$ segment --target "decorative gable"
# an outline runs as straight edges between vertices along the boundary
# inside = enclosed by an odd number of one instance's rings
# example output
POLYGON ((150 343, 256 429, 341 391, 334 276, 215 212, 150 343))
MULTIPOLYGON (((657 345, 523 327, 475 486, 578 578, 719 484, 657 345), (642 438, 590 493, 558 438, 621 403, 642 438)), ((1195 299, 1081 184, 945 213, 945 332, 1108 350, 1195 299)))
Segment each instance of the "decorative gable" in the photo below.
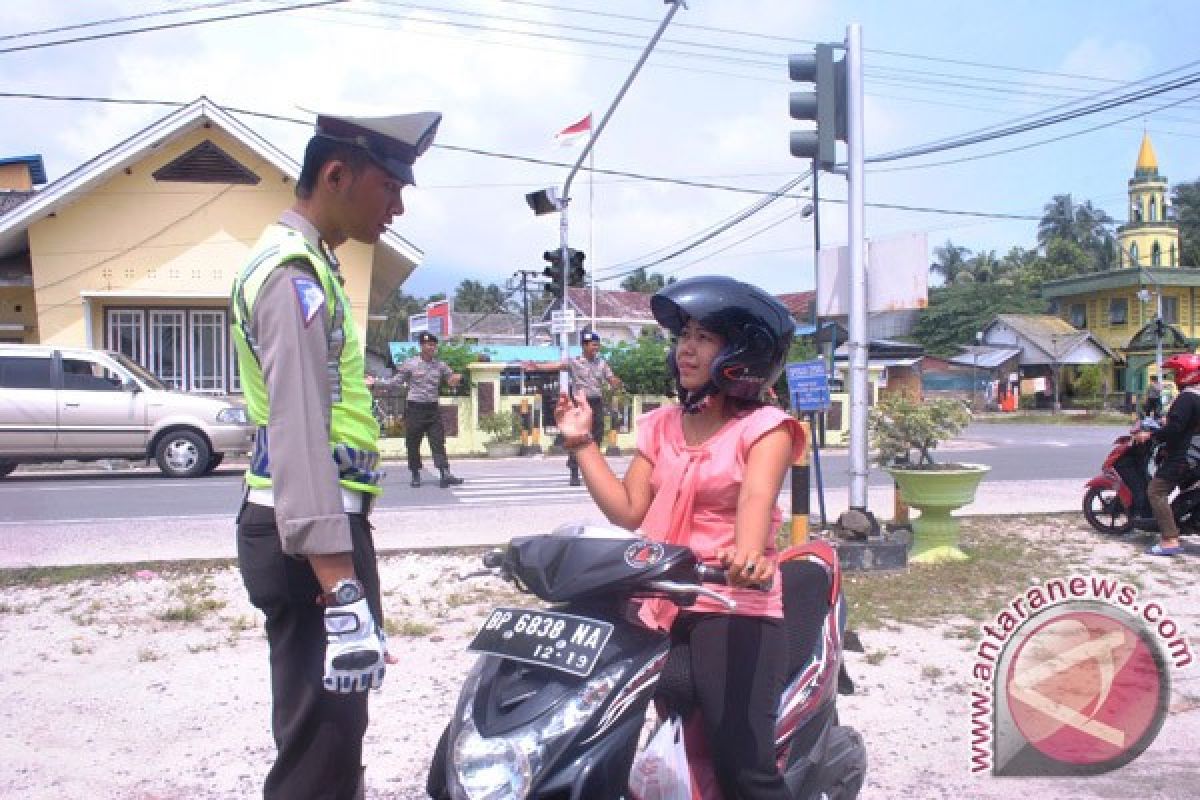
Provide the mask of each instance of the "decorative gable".
POLYGON ((153 173, 153 179, 161 181, 255 185, 260 181, 259 177, 211 141, 205 140, 199 144, 153 173))

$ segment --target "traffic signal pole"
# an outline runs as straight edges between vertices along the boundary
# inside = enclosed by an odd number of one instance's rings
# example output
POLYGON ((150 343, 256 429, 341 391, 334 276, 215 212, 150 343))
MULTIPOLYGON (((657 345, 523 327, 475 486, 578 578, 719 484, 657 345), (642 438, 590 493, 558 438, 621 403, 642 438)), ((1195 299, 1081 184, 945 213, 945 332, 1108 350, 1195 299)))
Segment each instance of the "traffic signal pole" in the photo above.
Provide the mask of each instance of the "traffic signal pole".
POLYGON ((850 487, 849 508, 864 511, 867 507, 868 449, 868 353, 866 287, 866 268, 864 254, 864 216, 863 91, 861 37, 861 26, 856 22, 847 27, 846 52, 847 150, 848 154, 847 173, 848 242, 850 267, 849 339, 850 395, 850 487))
MULTIPOLYGON (((568 213, 570 197, 570 188, 575 176, 616 109, 677 11, 684 4, 684 0, 667 0, 670 6, 665 16, 594 131, 588 138, 576 162, 568 174, 561 191, 560 222, 560 245, 562 269, 562 310, 565 314, 568 308, 569 250, 569 236, 568 213)), ((560 350, 563 367, 559 375, 560 391, 568 391, 569 375, 566 367, 569 356, 569 332, 560 330, 560 350)))

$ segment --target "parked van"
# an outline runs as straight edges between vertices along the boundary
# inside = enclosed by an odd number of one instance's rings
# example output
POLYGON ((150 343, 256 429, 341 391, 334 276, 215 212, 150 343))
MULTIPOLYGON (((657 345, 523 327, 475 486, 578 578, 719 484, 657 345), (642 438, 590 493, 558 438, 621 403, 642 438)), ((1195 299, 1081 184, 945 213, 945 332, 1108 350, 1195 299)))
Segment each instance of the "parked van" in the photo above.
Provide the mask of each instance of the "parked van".
POLYGON ((249 423, 243 406, 221 399, 171 390, 145 369, 121 353, 45 345, 0 344, 0 478, 12 472, 19 463, 120 458, 154 460, 168 477, 192 477, 212 472, 227 454, 246 454, 253 448, 254 426, 249 423))

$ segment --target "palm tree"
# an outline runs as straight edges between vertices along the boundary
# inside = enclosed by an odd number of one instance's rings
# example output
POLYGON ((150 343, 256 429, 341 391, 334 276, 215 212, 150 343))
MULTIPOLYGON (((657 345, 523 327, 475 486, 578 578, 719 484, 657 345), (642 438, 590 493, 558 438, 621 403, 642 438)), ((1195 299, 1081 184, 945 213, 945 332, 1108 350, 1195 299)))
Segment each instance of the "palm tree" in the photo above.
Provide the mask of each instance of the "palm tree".
POLYGON ((661 289, 670 282, 674 282, 673 277, 669 282, 662 274, 656 273, 647 274, 646 268, 637 268, 624 279, 620 285, 623 290, 651 294, 661 289))
MULTIPOLYGON (((966 261, 971 251, 965 247, 955 245, 948 239, 945 244, 934 249, 935 260, 930 266, 930 271, 941 278, 944 285, 955 283, 966 267, 966 261)), ((968 280, 973 279, 972 275, 968 280)))
POLYGON ((1077 231, 1076 227, 1075 208, 1071 194, 1062 194, 1054 196, 1043 208, 1043 215, 1038 226, 1038 244, 1044 247, 1053 239, 1064 239, 1070 241, 1077 241, 1076 235, 1077 231))

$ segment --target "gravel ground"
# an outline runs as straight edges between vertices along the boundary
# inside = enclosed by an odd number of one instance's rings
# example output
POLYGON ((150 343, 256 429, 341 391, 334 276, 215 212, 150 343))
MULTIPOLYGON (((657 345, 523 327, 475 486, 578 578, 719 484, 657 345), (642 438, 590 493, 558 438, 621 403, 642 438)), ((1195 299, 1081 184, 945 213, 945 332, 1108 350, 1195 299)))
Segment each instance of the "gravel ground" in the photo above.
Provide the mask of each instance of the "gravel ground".
MULTIPOLYGON (((265 636, 233 568, 204 571, 132 571, 40 588, 7 588, 0 597, 0 631, 8 664, 0 674, 0 797, 27 800, 105 798, 222 800, 255 797, 272 756, 265 636)), ((1195 797, 1194 744, 1200 737, 1200 682, 1195 668, 1174 673, 1171 711, 1162 733, 1146 753, 1120 771, 1071 782, 970 777, 967 682, 977 640, 963 635, 963 620, 928 626, 897 624, 860 632, 866 653, 848 653, 848 666, 860 690, 840 701, 842 720, 860 730, 867 743, 870 766, 863 798, 1026 798, 1031 795, 1085 797, 1195 797)), ((430 755, 472 657, 462 649, 492 604, 513 602, 512 589, 493 578, 458 578, 478 567, 477 555, 407 555, 386 558, 381 567, 392 647, 401 662, 390 669, 385 688, 372 698, 372 721, 365 746, 371 800, 423 797, 424 775, 430 755)), ((1074 546, 1080 571, 1143 574, 1143 596, 1159 599, 1190 636, 1193 653, 1200 649, 1200 592, 1196 558, 1151 562, 1129 543, 1105 541, 1081 529, 1074 546)), ((1039 536, 1035 525, 1013 535, 1039 536)))

